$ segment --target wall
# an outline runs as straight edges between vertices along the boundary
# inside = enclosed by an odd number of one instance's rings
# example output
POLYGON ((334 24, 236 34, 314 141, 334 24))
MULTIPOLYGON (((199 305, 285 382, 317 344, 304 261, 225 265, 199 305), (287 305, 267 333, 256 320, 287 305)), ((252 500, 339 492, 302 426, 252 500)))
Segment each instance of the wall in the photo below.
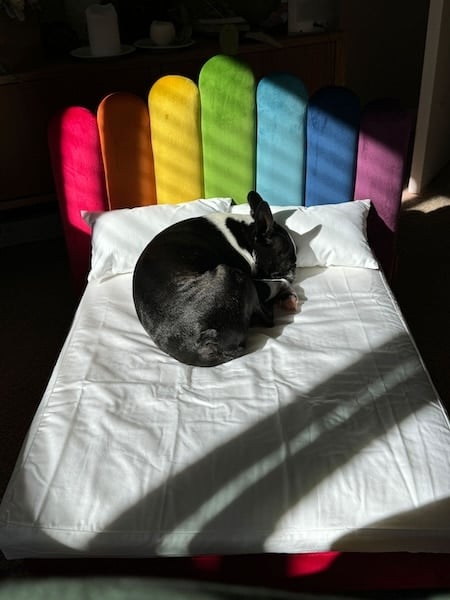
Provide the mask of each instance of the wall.
POLYGON ((417 109, 419 97, 426 32, 429 0, 340 0, 340 27, 345 32, 346 46, 346 82, 361 98, 365 102, 384 96, 392 96, 400 99, 406 107, 417 109))
POLYGON ((409 192, 414 193, 421 193, 426 186, 450 160, 450 2, 446 0, 431 0, 428 27, 426 48, 424 60, 422 83, 416 133, 409 185, 409 192))

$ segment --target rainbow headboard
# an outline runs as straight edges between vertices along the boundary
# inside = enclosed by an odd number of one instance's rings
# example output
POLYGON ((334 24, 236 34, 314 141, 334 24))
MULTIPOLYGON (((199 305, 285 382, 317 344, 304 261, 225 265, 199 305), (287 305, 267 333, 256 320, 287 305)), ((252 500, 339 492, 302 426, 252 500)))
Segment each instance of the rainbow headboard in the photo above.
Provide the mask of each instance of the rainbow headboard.
POLYGON ((393 271, 395 238, 411 129, 411 115, 392 100, 381 100, 363 107, 351 89, 335 86, 322 88, 309 97, 303 82, 289 73, 275 73, 256 81, 250 67, 233 57, 218 55, 207 61, 200 72, 198 83, 178 75, 163 76, 154 83, 146 99, 124 92, 109 94, 100 103, 96 115, 83 107, 70 107, 54 115, 49 125, 49 145, 56 188, 74 283, 79 292, 84 286, 89 267, 90 230, 81 217, 81 210, 97 211, 159 203, 181 202, 203 197, 232 196, 237 203, 245 202, 248 191, 254 188, 272 205, 326 204, 369 198, 373 201, 368 224, 369 241, 388 279, 393 271))

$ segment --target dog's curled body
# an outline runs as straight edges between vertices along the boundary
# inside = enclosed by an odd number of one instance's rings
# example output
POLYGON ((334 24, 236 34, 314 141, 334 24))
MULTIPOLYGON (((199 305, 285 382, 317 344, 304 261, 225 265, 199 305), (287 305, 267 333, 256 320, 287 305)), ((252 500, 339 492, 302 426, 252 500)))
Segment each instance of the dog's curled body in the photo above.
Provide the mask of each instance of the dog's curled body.
MULTIPOLYGON (((295 265, 295 249, 286 231, 274 223, 269 207, 255 192, 248 194, 253 216, 234 216, 227 213, 212 213, 211 217, 199 217, 184 220, 169 227, 156 236, 143 251, 136 265, 133 278, 133 294, 137 315, 147 333, 161 349, 183 363, 201 366, 213 366, 243 355, 248 328, 256 323, 268 326, 273 325, 273 297, 268 301, 261 300, 261 284, 255 284, 254 278, 284 277, 292 282, 295 265)), ((286 291, 286 285, 279 287, 286 291)))

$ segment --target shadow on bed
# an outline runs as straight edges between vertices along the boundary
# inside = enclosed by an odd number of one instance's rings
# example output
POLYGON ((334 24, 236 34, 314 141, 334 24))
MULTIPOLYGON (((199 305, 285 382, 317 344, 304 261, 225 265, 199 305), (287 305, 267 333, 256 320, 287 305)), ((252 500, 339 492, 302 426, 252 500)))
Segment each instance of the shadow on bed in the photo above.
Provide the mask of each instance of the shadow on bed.
MULTIPOLYGON (((139 502, 108 525, 107 531, 126 532, 138 522, 146 522, 146 515, 161 513, 169 521, 161 527, 168 530, 166 537, 158 541, 142 538, 148 554, 161 554, 172 531, 182 524, 196 531, 186 548, 192 555, 208 552, 208 539, 226 531, 229 523, 241 523, 242 530, 258 531, 260 522, 264 518, 264 531, 259 539, 248 539, 249 545, 253 550, 259 545, 261 552, 270 552, 270 531, 275 531, 278 521, 328 477, 366 450, 373 453, 373 466, 386 474, 386 488, 391 484, 394 490, 398 480, 389 480, 382 452, 378 457, 376 449, 368 447, 397 423, 417 412, 427 400, 424 394, 414 405, 402 398, 402 386, 406 378, 414 378, 416 372, 420 374, 420 364, 416 358, 407 357, 402 363, 392 361, 392 369, 380 386, 373 357, 369 354, 311 391, 307 397, 302 397, 259 422, 239 436, 220 446, 189 467, 166 480, 161 488, 154 490, 139 502), (367 379, 355 384, 351 375, 356 370, 367 375, 367 379), (281 427, 284 442, 281 446, 276 434, 281 427), (390 385, 389 400, 384 398, 387 381, 390 385), (392 405, 391 411, 381 409, 384 402, 392 405), (261 456, 261 437, 267 452, 261 456), (302 465, 312 464, 315 469, 303 469, 302 465), (289 478, 282 477, 286 470, 290 471, 289 478), (262 512, 254 508, 260 506, 264 497, 262 512), (394 401, 398 389, 398 402, 394 401), (251 440, 259 440, 254 446, 251 440), (251 518, 255 522, 248 527, 251 518)), ((404 343, 408 348, 409 338, 403 333, 374 351, 379 356, 385 354, 387 362, 392 355, 401 356, 404 343)), ((358 504, 358 499, 347 496, 342 489, 342 496, 336 499, 336 512, 340 502, 358 504)), ((97 552, 94 533, 89 547, 97 552)), ((236 546, 236 552, 246 553, 245 545, 236 546)), ((358 550, 360 543, 355 539, 351 549, 358 550)), ((401 460, 399 456, 393 468, 398 470, 401 460)), ((368 550, 363 541, 360 550, 368 550)))
MULTIPOLYGON (((413 510, 404 512, 400 514, 396 514, 391 517, 372 523, 367 524, 367 529, 382 529, 385 534, 386 530, 400 531, 405 525, 405 532, 410 523, 414 521, 416 529, 426 531, 429 526, 431 520, 431 529, 439 518, 443 525, 447 524, 450 513, 450 498, 443 498, 430 503, 413 510)), ((333 546, 341 551, 351 550, 354 546, 354 540, 358 538, 360 534, 358 530, 338 539, 333 546)), ((370 548, 366 550, 377 550, 372 543, 370 548)), ((395 548, 396 538, 392 541, 393 548, 395 548)), ((446 547, 443 552, 447 551, 446 547)))
MULTIPOLYGON (((378 410, 384 401, 385 386, 377 387, 373 356, 369 354, 332 377, 303 397, 258 423, 241 435, 222 445, 188 468, 165 481, 164 512, 172 517, 171 529, 190 523, 197 529, 188 546, 188 552, 202 556, 207 550, 209 537, 225 530, 230 520, 240 523, 244 531, 249 519, 256 518, 249 530, 254 531, 261 514, 255 509, 264 497, 265 536, 257 540, 264 555, 226 556, 206 558, 184 557, 157 557, 164 548, 164 538, 157 544, 149 536, 143 541, 149 554, 156 554, 155 558, 102 558, 94 534, 90 546, 100 557, 95 559, 73 553, 69 558, 54 560, 44 559, 23 561, 31 574, 130 574, 177 577, 191 577, 236 583, 244 582, 254 585, 297 586, 300 578, 302 590, 333 591, 333 581, 341 581, 347 565, 352 576, 347 588, 357 590, 374 588, 379 577, 386 583, 386 568, 392 571, 392 585, 394 589, 399 572, 396 562, 382 554, 359 554, 368 550, 364 537, 364 530, 336 539, 327 558, 329 563, 314 576, 309 568, 306 576, 298 571, 294 556, 270 552, 266 545, 268 529, 275 531, 277 523, 291 509, 335 472, 363 452, 371 452, 376 457, 373 443, 399 422, 418 412, 427 401, 424 393, 415 405, 404 401, 401 389, 406 378, 413 378, 420 369, 416 358, 406 358, 402 363, 392 361, 392 370, 385 380, 390 382, 389 394, 393 412, 378 410), (342 389, 352 392, 352 409, 349 418, 342 416, 340 398, 335 392, 342 389), (261 456, 259 443, 257 453, 251 440, 266 438, 266 454, 261 456), (283 428, 284 445, 280 446, 272 432, 274 426, 283 428), (356 386, 350 375, 356 369, 368 376, 356 386), (290 489, 284 488, 282 474, 285 469, 290 470, 290 489), (316 468, 303 471, 302 466, 313 462, 316 468), (305 411, 310 412, 314 422, 301 416, 305 411), (198 507, 202 507, 202 519, 196 518, 198 507), (172 501, 182 497, 182 501, 175 508, 172 501), (392 400, 398 390, 399 401, 392 400), (305 423, 300 429, 296 423, 300 421, 305 423), (353 443, 348 445, 348 436, 352 437, 353 443)), ((448 521, 450 499, 446 499, 367 526, 371 528, 391 528, 396 531, 412 520, 426 523, 429 516, 440 513, 444 524, 448 521)), ((160 508, 160 489, 156 489, 108 525, 107 531, 125 532, 136 522, 143 522, 142 516, 160 508)), ((376 355, 385 354, 387 361, 392 353, 400 354, 404 342, 408 346, 409 338, 402 334, 376 349, 376 355)), ((411 554, 407 557, 418 568, 410 573, 411 582, 423 566, 423 554, 411 554)), ((63 556, 68 548, 53 539, 54 553, 63 556)), ((386 471, 386 485, 396 487, 398 480, 386 471)), ((353 500, 342 490, 340 501, 348 503, 353 500)), ((446 574, 446 556, 442 556, 442 572, 446 574)), ((381 456, 379 468, 385 470, 386 465, 381 456)), ((440 564, 433 555, 433 567, 440 564)), ((243 547, 238 554, 247 554, 243 547)), ((393 535, 393 546, 398 539, 393 535)))

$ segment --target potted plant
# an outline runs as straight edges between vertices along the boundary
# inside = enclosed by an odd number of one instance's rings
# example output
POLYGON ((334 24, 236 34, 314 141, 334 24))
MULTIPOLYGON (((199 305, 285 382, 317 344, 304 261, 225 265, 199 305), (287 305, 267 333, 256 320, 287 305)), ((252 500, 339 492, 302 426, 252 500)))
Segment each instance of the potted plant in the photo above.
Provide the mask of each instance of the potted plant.
POLYGON ((39 17, 40 0, 0 0, 0 74, 7 74, 29 69, 37 65, 42 60, 42 44, 39 17))

